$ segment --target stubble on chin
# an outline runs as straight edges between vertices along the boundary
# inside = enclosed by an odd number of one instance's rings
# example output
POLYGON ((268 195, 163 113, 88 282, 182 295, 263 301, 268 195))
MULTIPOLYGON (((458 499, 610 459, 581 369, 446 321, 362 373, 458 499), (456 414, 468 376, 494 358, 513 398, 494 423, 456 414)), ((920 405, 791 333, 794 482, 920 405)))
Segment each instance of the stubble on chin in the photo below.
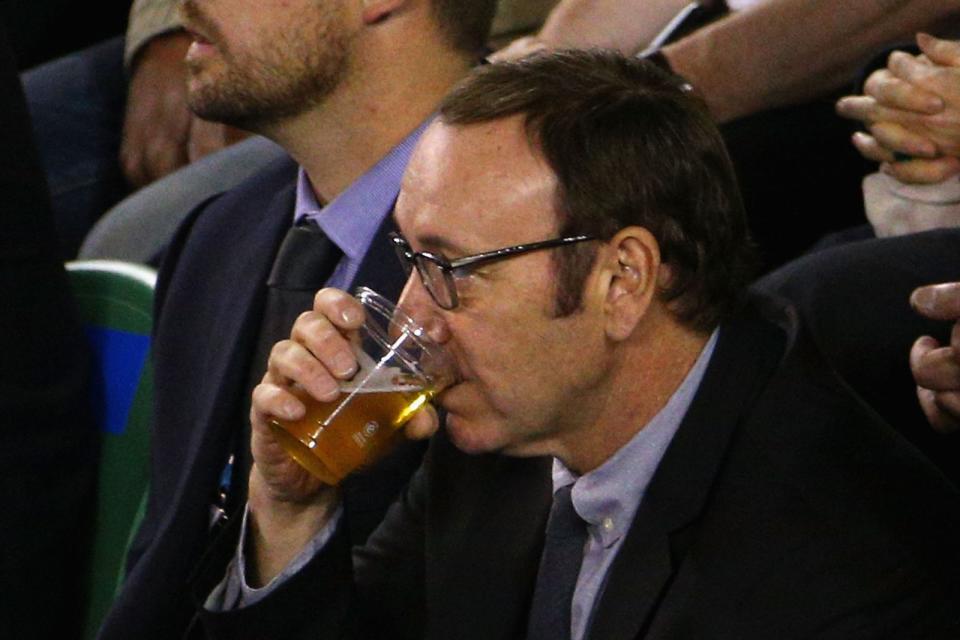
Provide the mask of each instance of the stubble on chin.
POLYGON ((265 44, 247 53, 220 48, 218 57, 201 61, 187 61, 188 77, 188 100, 191 110, 201 118, 257 132, 285 119, 296 116, 320 104, 341 82, 348 69, 350 41, 330 25, 316 26, 310 36, 283 38, 265 38, 265 44))

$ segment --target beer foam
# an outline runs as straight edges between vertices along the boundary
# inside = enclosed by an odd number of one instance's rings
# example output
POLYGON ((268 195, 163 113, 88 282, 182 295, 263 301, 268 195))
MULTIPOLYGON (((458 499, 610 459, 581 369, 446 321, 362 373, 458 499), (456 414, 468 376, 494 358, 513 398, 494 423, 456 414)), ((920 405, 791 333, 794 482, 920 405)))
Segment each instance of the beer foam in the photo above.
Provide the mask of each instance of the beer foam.
POLYGON ((377 362, 364 352, 360 351, 357 355, 359 370, 351 380, 342 382, 341 387, 342 391, 352 393, 414 392, 422 390, 425 385, 422 380, 410 374, 406 373, 399 367, 389 367, 377 362))

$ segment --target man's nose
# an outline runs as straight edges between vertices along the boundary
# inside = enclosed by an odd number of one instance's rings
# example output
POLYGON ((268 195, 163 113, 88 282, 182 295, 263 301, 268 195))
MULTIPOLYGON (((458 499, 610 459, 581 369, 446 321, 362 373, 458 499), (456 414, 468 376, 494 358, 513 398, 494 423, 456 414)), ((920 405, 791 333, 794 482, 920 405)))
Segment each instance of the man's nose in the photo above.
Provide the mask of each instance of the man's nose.
POLYGON ((443 344, 450 339, 450 331, 436 304, 424 286, 418 274, 414 270, 408 278, 397 304, 398 309, 410 317, 414 322, 425 330, 430 339, 439 344, 443 344))

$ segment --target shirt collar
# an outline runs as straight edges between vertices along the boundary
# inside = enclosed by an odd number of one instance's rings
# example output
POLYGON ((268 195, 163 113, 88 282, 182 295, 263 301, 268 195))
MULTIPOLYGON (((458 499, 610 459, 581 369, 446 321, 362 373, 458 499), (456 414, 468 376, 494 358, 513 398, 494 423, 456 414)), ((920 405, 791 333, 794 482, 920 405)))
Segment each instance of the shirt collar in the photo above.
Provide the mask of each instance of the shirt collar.
POLYGON ((718 331, 714 330, 688 374, 663 408, 619 450, 599 467, 579 478, 556 458, 553 464, 553 491, 573 483, 572 498, 575 510, 591 527, 591 533, 597 536, 604 548, 615 544, 628 530, 648 486, 668 446, 688 409, 701 382, 716 344, 718 331))
POLYGON ((304 168, 299 168, 294 215, 295 224, 307 218, 315 221, 325 233, 350 260, 361 260, 368 249, 369 242, 393 207, 407 163, 420 136, 432 120, 432 115, 405 138, 384 157, 326 206, 320 204, 304 168))

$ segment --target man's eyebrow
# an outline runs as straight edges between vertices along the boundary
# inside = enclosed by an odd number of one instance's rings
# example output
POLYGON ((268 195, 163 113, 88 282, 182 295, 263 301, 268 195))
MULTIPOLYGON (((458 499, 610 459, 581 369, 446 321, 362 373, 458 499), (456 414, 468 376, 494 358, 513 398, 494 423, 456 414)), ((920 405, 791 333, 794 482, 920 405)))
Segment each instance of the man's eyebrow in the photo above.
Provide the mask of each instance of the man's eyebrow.
POLYGON ((445 238, 434 235, 427 235, 422 237, 418 238, 420 244, 429 251, 442 253, 443 255, 448 257, 452 255, 465 255, 466 252, 460 246, 445 238))

